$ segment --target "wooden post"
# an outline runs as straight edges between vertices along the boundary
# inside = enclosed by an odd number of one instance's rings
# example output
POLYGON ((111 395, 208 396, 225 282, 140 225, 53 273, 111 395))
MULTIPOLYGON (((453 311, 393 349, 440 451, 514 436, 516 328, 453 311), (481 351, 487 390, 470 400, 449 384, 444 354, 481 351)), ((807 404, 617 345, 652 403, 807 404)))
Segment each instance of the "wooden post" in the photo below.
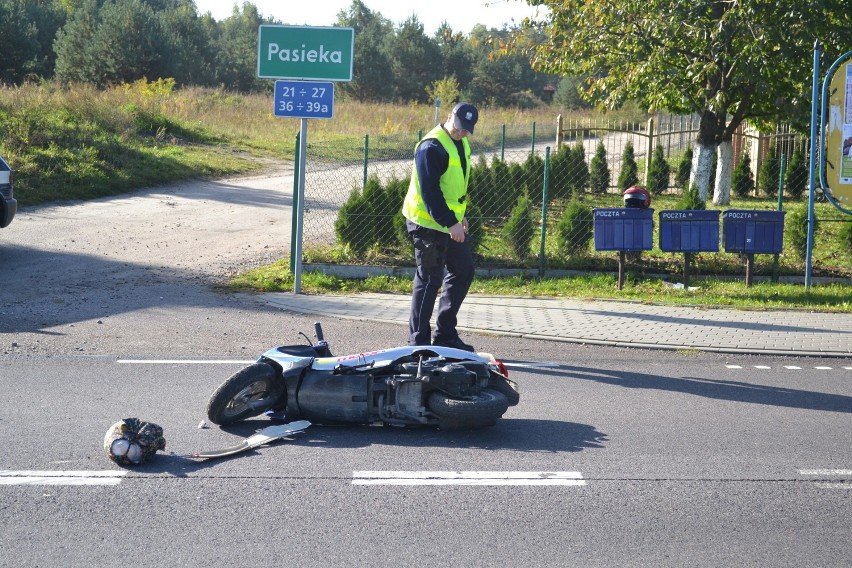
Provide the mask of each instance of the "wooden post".
POLYGON ((556 121, 556 135, 555 146, 557 153, 561 147, 563 143, 563 118, 561 114, 558 114, 556 121))

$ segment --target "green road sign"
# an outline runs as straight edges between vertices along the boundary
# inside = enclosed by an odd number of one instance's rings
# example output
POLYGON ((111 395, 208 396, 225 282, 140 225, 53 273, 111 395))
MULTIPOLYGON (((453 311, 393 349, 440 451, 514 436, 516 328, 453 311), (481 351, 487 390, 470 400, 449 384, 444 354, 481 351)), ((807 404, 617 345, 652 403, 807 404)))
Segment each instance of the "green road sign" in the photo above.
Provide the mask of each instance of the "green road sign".
POLYGON ((352 81, 354 43, 354 28, 293 26, 275 25, 260 25, 258 37, 258 78, 266 78, 303 80, 352 81))

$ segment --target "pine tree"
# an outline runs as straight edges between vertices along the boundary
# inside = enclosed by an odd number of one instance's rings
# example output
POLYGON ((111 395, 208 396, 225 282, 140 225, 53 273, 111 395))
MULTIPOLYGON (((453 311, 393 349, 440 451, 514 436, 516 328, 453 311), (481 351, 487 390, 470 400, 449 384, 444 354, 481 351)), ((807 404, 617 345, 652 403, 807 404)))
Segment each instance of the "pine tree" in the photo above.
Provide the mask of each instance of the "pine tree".
POLYGON ((607 152, 602 142, 598 142, 595 155, 591 161, 590 180, 590 191, 594 194, 605 194, 609 188, 611 180, 611 176, 607 162, 607 152))
POLYGON ((628 187, 639 184, 638 167, 635 159, 633 143, 628 141, 624 148, 622 159, 622 164, 621 171, 618 178, 618 186, 620 191, 624 191, 628 187))
POLYGON ((650 166, 648 184, 648 190, 655 195, 661 195, 668 187, 671 168, 665 158, 662 146, 658 145, 656 146, 650 166))

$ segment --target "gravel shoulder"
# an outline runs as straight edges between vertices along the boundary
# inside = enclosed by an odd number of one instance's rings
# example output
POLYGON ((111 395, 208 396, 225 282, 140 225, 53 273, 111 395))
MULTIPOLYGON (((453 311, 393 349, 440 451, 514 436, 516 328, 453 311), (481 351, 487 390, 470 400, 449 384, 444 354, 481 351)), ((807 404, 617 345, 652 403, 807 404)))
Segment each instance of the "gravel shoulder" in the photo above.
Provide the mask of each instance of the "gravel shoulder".
POLYGON ((8 356, 38 354, 184 354, 188 353, 235 354, 247 349, 264 349, 281 341, 258 332, 261 317, 281 317, 281 312, 263 308, 250 297, 216 293, 216 286, 242 270, 271 262, 289 254, 293 172, 282 166, 262 174, 209 181, 195 180, 92 201, 49 205, 22 209, 11 225, 0 233, 0 353, 8 356))

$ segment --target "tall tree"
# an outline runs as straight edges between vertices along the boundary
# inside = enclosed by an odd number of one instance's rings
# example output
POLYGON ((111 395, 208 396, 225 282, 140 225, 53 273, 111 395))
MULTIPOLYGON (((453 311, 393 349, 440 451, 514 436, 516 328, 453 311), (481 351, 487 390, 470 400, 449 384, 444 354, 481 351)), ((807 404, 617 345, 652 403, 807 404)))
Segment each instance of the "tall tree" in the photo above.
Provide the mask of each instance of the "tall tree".
POLYGON ((423 24, 412 14, 398 29, 395 34, 387 38, 387 52, 390 56, 394 82, 396 86, 396 98, 403 101, 427 102, 427 88, 435 81, 442 78, 445 74, 441 64, 440 51, 435 41, 425 35, 423 24))
POLYGON ((353 0, 349 9, 338 13, 337 25, 343 27, 353 27, 355 34, 353 73, 352 81, 339 84, 338 87, 341 92, 359 101, 388 101, 394 99, 394 82, 387 80, 392 74, 391 61, 385 49, 385 38, 394 34, 393 24, 379 13, 374 13, 360 0, 353 0))
POLYGON ((768 0, 695 2, 690 0, 610 0, 602 3, 583 0, 526 0, 530 4, 550 8, 543 21, 526 23, 544 30, 548 38, 533 49, 533 64, 538 68, 569 75, 589 76, 584 94, 591 100, 615 109, 631 98, 646 104, 648 109, 701 114, 700 131, 696 140, 691 181, 696 184, 703 199, 708 197, 713 155, 719 147, 714 203, 724 205, 730 201, 731 141, 734 130, 746 119, 763 126, 783 119, 802 125, 810 111, 810 68, 814 38, 823 38, 828 52, 840 55, 848 48, 850 24, 849 0, 768 0))

